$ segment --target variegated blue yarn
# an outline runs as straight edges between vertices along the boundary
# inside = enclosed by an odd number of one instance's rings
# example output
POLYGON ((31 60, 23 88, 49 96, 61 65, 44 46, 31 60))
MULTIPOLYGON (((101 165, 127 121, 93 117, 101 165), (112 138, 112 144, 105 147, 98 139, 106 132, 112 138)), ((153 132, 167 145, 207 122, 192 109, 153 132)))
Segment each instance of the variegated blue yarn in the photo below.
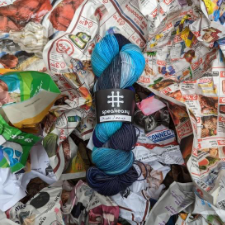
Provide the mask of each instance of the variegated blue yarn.
MULTIPOLYGON (((112 122, 108 122, 110 123, 102 123, 108 125, 106 126, 102 126, 102 129, 95 129, 93 133, 93 142, 94 146, 99 148, 104 146, 104 143, 108 148, 119 149, 125 151, 131 151, 133 147, 136 143, 138 138, 136 133, 136 129, 132 124, 128 123, 124 123, 122 124, 116 123, 116 127, 118 125, 122 125, 120 129, 110 135, 109 134, 105 128, 107 127, 110 131, 114 131, 117 130, 110 129, 109 124, 110 126, 112 122), (126 137, 126 140, 124 140, 124 137, 126 137)), ((100 125, 99 124, 95 126, 97 127, 96 128, 100 125)))
MULTIPOLYGON (((89 169, 87 173, 87 180, 89 185, 98 192, 106 195, 110 195, 123 191, 135 181, 137 180, 138 176, 137 172, 132 166, 134 162, 134 156, 131 150, 136 143, 137 137, 135 128, 132 124, 117 122, 98 123, 93 133, 93 142, 95 147, 92 153, 92 161, 98 167, 95 169, 89 169), (117 187, 116 190, 111 190, 113 189, 106 186, 110 186, 117 187), (110 179, 110 176, 116 177, 116 179, 110 179), (130 182, 126 181, 130 175, 130 182)), ((101 41, 96 44, 92 54, 92 66, 94 74, 98 77, 98 79, 94 87, 94 91, 119 88, 124 89, 133 85, 140 78, 145 66, 145 60, 141 51, 138 46, 130 43, 126 38, 119 34, 112 34, 108 33, 101 41)))
POLYGON ((92 53, 91 64, 92 62, 92 68, 94 73, 97 77, 101 77, 100 76, 105 69, 106 69, 113 59, 119 52, 119 46, 117 40, 114 35, 106 35, 101 41, 97 43, 92 53))
POLYGON ((103 143, 106 143, 109 139, 115 132, 121 128, 122 124, 122 122, 108 122, 104 123, 101 123, 96 125, 94 133, 97 139, 103 143))
POLYGON ((124 40, 125 38, 121 40, 128 44, 121 46, 120 47, 121 43, 118 43, 117 38, 122 35, 107 35, 98 43, 97 43, 93 51, 91 61, 92 59, 92 65, 93 71, 96 76, 102 78, 96 82, 103 81, 97 85, 101 86, 97 89, 121 88, 123 89, 133 85, 138 79, 142 73, 144 69, 145 65, 145 60, 141 51, 139 47, 124 40), (110 85, 106 88, 104 87, 104 83, 107 83, 110 82, 110 85), (111 72, 119 72, 122 74, 114 74, 111 72), (120 78, 119 82, 114 80, 120 78), (120 71, 114 71, 118 69, 120 71))
POLYGON ((132 152, 133 151, 126 152, 128 151, 124 151, 107 148, 94 148, 92 152, 92 160, 95 165, 101 170, 105 172, 106 174, 111 175, 118 175, 122 174, 126 172, 132 167, 134 160, 134 156, 132 152))
MULTIPOLYGON (((125 38, 119 34, 112 35, 108 34, 98 43, 96 45, 93 51, 92 56, 92 67, 95 74, 99 78, 96 83, 95 86, 96 91, 99 90, 115 88, 121 88, 123 89, 132 86, 138 79, 142 73, 144 69, 145 65, 145 60, 141 51, 138 46, 132 44, 125 38)), ((106 143, 105 139, 100 138, 105 135, 97 135, 106 132, 104 123, 100 123, 95 129, 95 137, 102 143, 106 143)), ((113 135, 121 127, 115 126, 116 122, 108 124, 108 128, 113 135)))
POLYGON ((123 123, 121 129, 114 133, 109 139, 107 144, 109 148, 118 149, 125 151, 131 151, 135 145, 137 141, 138 135, 137 137, 136 128, 130 123, 123 123))

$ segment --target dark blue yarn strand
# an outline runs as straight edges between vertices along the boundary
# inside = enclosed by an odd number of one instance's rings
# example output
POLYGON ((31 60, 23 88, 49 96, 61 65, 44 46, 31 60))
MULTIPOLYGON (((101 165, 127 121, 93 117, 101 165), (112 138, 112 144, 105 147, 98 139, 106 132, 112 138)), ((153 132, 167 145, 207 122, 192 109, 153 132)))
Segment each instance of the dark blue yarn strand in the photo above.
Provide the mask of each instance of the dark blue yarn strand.
POLYGON ((121 59, 120 55, 117 55, 112 61, 109 67, 108 67, 103 71, 102 75, 98 78, 96 86, 96 91, 100 90, 111 89, 118 89, 120 88, 121 76, 121 59), (110 77, 109 75, 110 73, 110 77))
POLYGON ((133 86, 128 86, 130 87, 124 88, 130 90, 134 92, 135 92, 135 90, 133 86))
POLYGON ((121 51, 122 47, 132 42, 129 41, 129 40, 120 34, 114 34, 115 38, 116 37, 119 47, 119 51, 121 51))
POLYGON ((123 124, 120 130, 119 130, 114 134, 110 137, 109 142, 109 147, 114 149, 118 149, 126 151, 131 151, 136 143, 137 141, 136 129, 135 128, 132 124, 128 123, 123 123, 123 124), (126 137, 126 140, 124 140, 124 137, 126 137))
POLYGON ((115 176, 110 176, 106 174, 102 171, 95 167, 92 167, 88 169, 87 174, 87 181, 90 187, 91 187, 100 194, 108 196, 112 196, 121 192, 125 191, 127 187, 131 186, 133 182, 137 180, 139 176, 135 168, 133 166, 124 174, 123 174, 115 176))
POLYGON ((104 143, 99 140, 96 136, 95 131, 93 133, 93 138, 92 136, 94 146, 98 148, 102 147, 104 143))

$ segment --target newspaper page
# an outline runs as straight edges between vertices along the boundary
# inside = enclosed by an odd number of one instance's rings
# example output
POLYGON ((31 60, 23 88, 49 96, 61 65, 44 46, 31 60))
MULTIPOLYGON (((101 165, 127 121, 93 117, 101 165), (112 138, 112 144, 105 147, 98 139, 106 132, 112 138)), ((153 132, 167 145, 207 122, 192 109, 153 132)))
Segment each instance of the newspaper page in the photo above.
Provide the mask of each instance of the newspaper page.
POLYGON ((129 1, 131 0, 96 0, 96 2, 101 1, 104 5, 106 10, 100 20, 100 24, 99 39, 105 36, 106 31, 112 27, 117 27, 120 31, 120 33, 126 37, 129 41, 137 45, 141 48, 145 47, 147 35, 147 20, 139 10, 137 1, 135 0, 129 1))
POLYGON ((210 224, 223 224, 225 221, 225 217, 224 210, 220 209, 209 202, 205 200, 203 200, 201 195, 195 188, 194 183, 186 183, 182 184, 182 183, 173 182, 170 186, 168 190, 164 193, 154 207, 150 212, 149 217, 145 225, 165 225, 171 216, 179 213, 183 211, 194 215, 201 214, 203 218, 196 219, 196 220, 192 219, 193 223, 187 217, 183 215, 176 224, 188 224, 186 225, 193 224, 208 224, 207 221, 210 224), (181 223, 182 220, 187 220, 187 223, 181 223))
POLYGON ((148 219, 146 222, 146 225, 166 225, 167 221, 169 220, 170 216, 177 214, 185 209, 194 203, 194 200, 193 183, 187 183, 183 184, 175 182, 173 182, 170 186, 168 190, 162 195, 159 201, 158 201, 150 212, 148 219))
POLYGON ((128 1, 116 0, 90 0, 88 1, 83 1, 78 8, 66 32, 58 32, 56 37, 48 42, 44 49, 43 56, 45 62, 47 66, 47 70, 53 75, 67 73, 69 68, 65 61, 65 57, 69 57, 81 60, 90 60, 92 51, 95 45, 106 33, 110 28, 117 30, 133 43, 142 48, 146 45, 147 24, 147 20, 135 6, 128 1))
POLYGON ((172 109, 175 113, 171 113, 176 128, 178 139, 180 135, 178 123, 182 124, 182 119, 184 116, 186 110, 186 117, 189 118, 191 128, 190 128, 194 135, 192 153, 188 164, 188 168, 194 180, 199 187, 212 195, 215 203, 218 193, 217 189, 220 187, 218 180, 223 176, 225 163, 224 162, 224 148, 225 144, 224 135, 224 115, 223 110, 224 100, 223 85, 225 65, 221 58, 221 52, 217 51, 216 52, 215 58, 212 63, 212 67, 211 71, 205 72, 201 78, 194 80, 189 80, 178 83, 173 81, 169 83, 167 81, 168 86, 164 85, 167 82, 163 80, 157 84, 162 87, 155 91, 154 86, 150 88, 154 93, 172 102, 172 109), (183 111, 181 106, 177 104, 179 102, 186 106, 187 110, 183 106, 183 111), (175 119, 173 114, 177 115, 179 119, 175 119))
MULTIPOLYGON (((224 173, 225 140, 224 135, 225 127, 224 123, 225 119, 224 112, 224 82, 225 77, 224 50, 224 35, 223 4, 221 0, 215 8, 211 8, 207 1, 192 1, 192 6, 187 2, 188 6, 182 8, 175 0, 171 0, 169 4, 174 10, 163 19, 161 23, 155 26, 151 19, 148 19, 148 24, 152 24, 146 46, 145 50, 146 66, 145 70, 138 82, 142 86, 147 88, 160 97, 168 101, 168 107, 175 125, 178 140, 182 146, 182 139, 187 140, 192 137, 192 142, 186 142, 188 152, 181 150, 188 167, 190 173, 196 187, 206 200, 222 209, 224 202, 218 203, 218 196, 222 196, 224 173), (189 136, 185 134, 189 132, 189 136)), ((164 3, 159 2, 159 6, 162 7, 164 3)))

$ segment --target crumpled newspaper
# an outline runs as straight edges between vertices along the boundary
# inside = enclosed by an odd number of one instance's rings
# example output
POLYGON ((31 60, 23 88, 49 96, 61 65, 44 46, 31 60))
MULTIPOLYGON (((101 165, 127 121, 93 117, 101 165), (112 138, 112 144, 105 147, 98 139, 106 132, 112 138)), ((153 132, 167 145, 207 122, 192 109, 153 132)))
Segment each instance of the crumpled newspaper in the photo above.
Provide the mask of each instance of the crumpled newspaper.
POLYGON ((45 225, 56 224, 65 225, 64 220, 63 222, 62 214, 60 209, 61 205, 61 199, 62 187, 56 186, 51 186, 43 189, 30 200, 25 204, 19 202, 14 206, 6 212, 7 218, 7 223, 12 224, 14 224, 9 221, 13 221, 16 224, 38 225, 40 224, 45 225))
POLYGON ((101 195, 90 188, 90 187, 80 179, 69 195, 68 201, 67 201, 62 209, 63 216, 65 223, 70 224, 94 224, 100 221, 104 224, 117 224, 118 219, 119 215, 119 208, 113 200, 106 196, 101 195))
POLYGON ((42 53, 44 48, 48 41, 46 30, 46 28, 40 24, 38 23, 30 22, 20 31, 10 31, 9 34, 11 39, 20 46, 21 50, 25 51, 29 53, 33 53, 40 58, 42 58, 42 53))
POLYGON ((170 216, 175 215, 182 211, 185 211, 189 213, 196 214, 201 214, 207 221, 208 215, 215 215, 219 217, 225 223, 225 217, 224 210, 220 209, 206 201, 201 198, 201 194, 200 190, 195 190, 193 183, 183 183, 185 184, 175 182, 170 185, 168 190, 161 196, 160 200, 156 203, 154 207, 150 212, 149 217, 145 225, 164 225, 169 220, 170 216))
POLYGON ((111 197, 120 208, 120 216, 128 221, 131 225, 140 224, 144 223, 149 214, 151 206, 149 199, 153 199, 158 200, 160 195, 162 191, 166 186, 162 183, 170 169, 170 167, 166 165, 163 165, 157 161, 150 161, 150 160, 143 163, 138 163, 141 169, 141 175, 138 180, 131 185, 124 193, 120 193, 111 197))
POLYGON ((182 152, 195 185, 197 189, 201 191, 201 196, 203 199, 217 207, 217 211, 224 210, 224 199, 223 195, 224 185, 224 160, 225 156, 224 121, 224 105, 225 87, 224 82, 225 72, 224 55, 225 47, 224 1, 198 0, 189 1, 183 0, 166 0, 161 2, 145 0, 139 2, 139 8, 148 20, 148 39, 145 49, 146 67, 144 72, 137 83, 147 88, 157 95, 168 101, 168 107, 176 129, 179 142, 181 146, 189 146, 189 153, 182 152), (191 149, 190 140, 193 140, 192 151, 191 149))
POLYGON ((178 218, 176 222, 176 225, 211 225, 211 224, 215 225, 219 225, 223 224, 223 223, 218 216, 212 215, 208 215, 206 219, 202 216, 199 214, 191 215, 193 214, 184 213, 180 213, 178 218))

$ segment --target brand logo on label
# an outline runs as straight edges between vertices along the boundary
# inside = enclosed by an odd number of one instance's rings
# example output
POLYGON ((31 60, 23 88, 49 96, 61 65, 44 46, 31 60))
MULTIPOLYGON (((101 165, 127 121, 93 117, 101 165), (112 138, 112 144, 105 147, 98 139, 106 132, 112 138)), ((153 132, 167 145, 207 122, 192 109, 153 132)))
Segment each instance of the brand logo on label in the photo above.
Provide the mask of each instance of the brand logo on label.
POLYGON ((120 95, 119 91, 115 92, 118 94, 116 95, 114 95, 114 91, 111 92, 111 97, 109 94, 107 97, 108 99, 111 98, 111 100, 106 102, 109 104, 111 103, 112 104, 111 107, 116 107, 120 107, 120 103, 124 103, 124 101, 119 99, 123 99, 125 97, 122 95, 120 95), (116 106, 115 105, 116 103, 116 106))
POLYGON ((171 138, 174 138, 175 136, 174 132, 170 130, 162 130, 164 131, 159 131, 156 133, 149 136, 149 138, 152 142, 156 143, 162 141, 167 140, 171 138))
POLYGON ((96 111, 97 123, 113 121, 130 122, 132 122, 132 117, 134 112, 135 102, 135 95, 133 91, 125 89, 105 89, 107 90, 103 90, 97 91, 95 94, 96 106, 96 111))

